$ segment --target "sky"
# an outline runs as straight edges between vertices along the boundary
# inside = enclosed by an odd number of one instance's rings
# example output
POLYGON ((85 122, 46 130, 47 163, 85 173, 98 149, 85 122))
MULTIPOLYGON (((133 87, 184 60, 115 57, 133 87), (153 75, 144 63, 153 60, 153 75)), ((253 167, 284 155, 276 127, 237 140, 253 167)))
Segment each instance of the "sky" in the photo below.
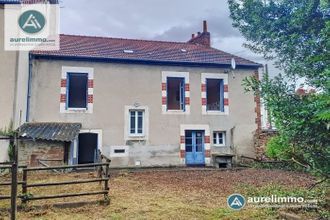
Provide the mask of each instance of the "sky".
MULTIPOLYGON (((218 49, 243 57, 262 64, 267 63, 261 56, 253 53, 241 45, 246 41, 240 32, 232 27, 232 22, 229 16, 229 12, 227 0, 92 0, 61 0, 61 33, 68 34, 99 36, 140 39, 174 41, 187 41, 191 38, 191 34, 202 30, 202 21, 207 19, 208 25, 208 30, 211 34, 211 46, 218 49)), ((275 74, 276 70, 270 66, 270 71, 271 75, 275 74)))

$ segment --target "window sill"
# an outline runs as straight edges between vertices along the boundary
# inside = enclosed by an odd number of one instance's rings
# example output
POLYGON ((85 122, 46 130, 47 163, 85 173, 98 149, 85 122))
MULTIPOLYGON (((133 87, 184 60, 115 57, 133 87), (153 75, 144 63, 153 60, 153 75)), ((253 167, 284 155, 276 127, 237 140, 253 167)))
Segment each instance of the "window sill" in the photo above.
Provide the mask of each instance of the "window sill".
POLYGON ((77 111, 86 110, 88 109, 86 108, 68 108, 67 110, 77 111))
POLYGON ((69 112, 78 113, 87 113, 88 111, 88 109, 86 108, 70 108, 66 109, 66 112, 71 113, 69 112))
POLYGON ((134 140, 138 141, 142 141, 146 140, 146 137, 144 136, 133 136, 131 135, 127 137, 127 140, 133 140, 134 142, 134 140))
POLYGON ((228 147, 224 144, 213 144, 214 147, 228 147))
POLYGON ((168 110, 162 113, 167 114, 171 114, 175 115, 176 114, 180 115, 189 114, 187 111, 179 110, 168 110))
POLYGON ((227 112, 217 111, 207 111, 202 113, 205 115, 228 115, 228 113, 227 112))
POLYGON ((77 114, 81 113, 82 114, 93 113, 93 109, 91 108, 69 108, 65 109, 59 111, 62 113, 73 113, 77 114))

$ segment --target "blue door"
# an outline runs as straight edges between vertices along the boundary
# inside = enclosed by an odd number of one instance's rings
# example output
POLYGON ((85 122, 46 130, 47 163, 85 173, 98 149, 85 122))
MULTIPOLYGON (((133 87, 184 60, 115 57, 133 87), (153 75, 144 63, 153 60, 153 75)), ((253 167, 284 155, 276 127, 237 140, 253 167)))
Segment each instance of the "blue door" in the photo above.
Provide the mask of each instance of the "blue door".
POLYGON ((204 165, 205 163, 204 144, 204 131, 200 131, 186 130, 185 133, 185 144, 186 152, 185 157, 187 166, 188 165, 204 165))

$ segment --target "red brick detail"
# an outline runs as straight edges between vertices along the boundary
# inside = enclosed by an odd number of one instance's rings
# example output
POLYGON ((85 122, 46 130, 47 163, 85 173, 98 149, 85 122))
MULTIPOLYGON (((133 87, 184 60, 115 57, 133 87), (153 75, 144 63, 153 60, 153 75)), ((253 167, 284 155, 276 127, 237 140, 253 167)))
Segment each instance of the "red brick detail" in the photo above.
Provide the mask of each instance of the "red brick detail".
POLYGON ((190 91, 190 84, 185 84, 185 91, 190 91))
POLYGON ((66 80, 66 79, 61 79, 61 87, 66 87, 66 83, 67 85, 66 80))
POLYGON ((88 95, 88 103, 93 103, 93 95, 88 95))
POLYGON ((162 97, 162 105, 166 105, 167 103, 167 98, 166 97, 162 97))
POLYGON ((162 91, 166 91, 167 87, 166 83, 162 83, 162 91))
POLYGON ((94 86, 94 84, 93 79, 89 79, 88 82, 88 88, 93 88, 94 86))
POLYGON ((205 150, 205 157, 211 157, 211 150, 205 150))
POLYGON ((201 90, 202 92, 206 92, 206 84, 202 84, 201 86, 201 90))
POLYGON ((226 83, 224 86, 224 92, 228 92, 228 85, 226 83))
POLYGON ((180 144, 186 143, 185 142, 185 136, 180 136, 180 144))
POLYGON ((225 98, 224 101, 224 105, 227 106, 229 105, 229 101, 228 98, 225 98))
POLYGON ((185 97, 185 103, 186 105, 190 105, 190 97, 185 97))
POLYGON ((206 143, 210 143, 210 136, 205 136, 204 139, 205 144, 206 143))
POLYGON ((202 105, 206 105, 207 103, 207 102, 206 98, 202 98, 202 105))
POLYGON ((180 150, 180 158, 185 158, 185 150, 180 150))
POLYGON ((60 97, 60 102, 62 103, 66 103, 66 94, 61 94, 60 97))

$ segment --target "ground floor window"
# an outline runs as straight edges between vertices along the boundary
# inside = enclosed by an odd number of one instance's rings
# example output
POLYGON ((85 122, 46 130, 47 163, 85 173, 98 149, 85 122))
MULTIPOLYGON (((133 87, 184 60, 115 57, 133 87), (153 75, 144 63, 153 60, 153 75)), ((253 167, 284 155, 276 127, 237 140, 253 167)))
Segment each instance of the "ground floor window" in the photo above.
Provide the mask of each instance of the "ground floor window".
POLYGON ((221 131, 215 131, 213 134, 213 144, 216 146, 225 146, 225 132, 221 131))
POLYGON ((129 134, 132 136, 143 136, 144 134, 144 110, 131 110, 129 111, 130 115, 130 124, 129 129, 130 127, 129 134))

